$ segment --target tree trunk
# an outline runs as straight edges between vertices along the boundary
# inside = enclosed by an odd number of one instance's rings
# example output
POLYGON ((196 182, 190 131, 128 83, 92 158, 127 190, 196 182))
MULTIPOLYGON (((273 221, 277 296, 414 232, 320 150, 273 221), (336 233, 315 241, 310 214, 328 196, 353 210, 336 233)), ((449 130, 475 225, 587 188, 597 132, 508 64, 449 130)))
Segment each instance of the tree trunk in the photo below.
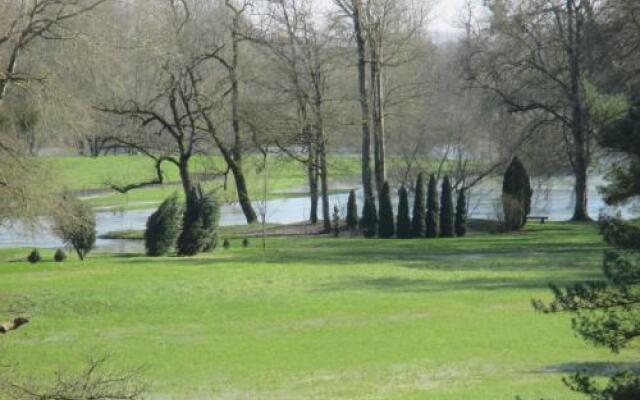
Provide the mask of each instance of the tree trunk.
MULTIPOLYGON (((315 225, 318 221, 318 202, 319 198, 318 191, 318 175, 317 166, 318 162, 315 141, 309 135, 309 157, 307 167, 308 176, 310 192, 310 222, 315 225)), ((310 128, 306 130, 310 132, 310 128)))
POLYGON ((321 109, 322 105, 322 100, 319 94, 317 94, 315 107, 316 109, 316 139, 318 151, 317 160, 318 158, 318 167, 321 184, 323 227, 325 232, 328 233, 331 231, 331 220, 329 199, 328 168, 327 162, 326 141, 324 129, 324 122, 321 109))
POLYGON ((576 162, 575 175, 575 205, 574 214, 571 221, 591 221, 588 211, 588 172, 586 163, 582 162, 580 167, 576 162))
POLYGON ((259 221, 256 213, 251 202, 247 185, 245 176, 241 165, 236 165, 231 167, 231 171, 233 175, 235 180, 238 199, 240 205, 244 214, 248 224, 253 224, 259 221))
POLYGON ((570 98, 572 110, 571 131, 573 142, 573 166, 575 178, 575 207, 572 221, 590 221, 588 210, 588 169, 590 161, 590 154, 588 140, 589 129, 588 118, 584 103, 582 99, 580 57, 581 57, 579 44, 582 33, 582 25, 579 17, 576 13, 574 0, 567 0, 568 38, 567 48, 570 76, 570 98))
POLYGON ((185 156, 180 157, 179 164, 179 172, 184 193, 187 204, 189 203, 190 198, 193 194, 193 190, 194 186, 191 177, 189 169, 189 159, 191 158, 185 155, 185 156))
POLYGON ((379 197, 386 178, 385 153, 384 111, 383 99, 382 64, 382 48, 381 37, 376 40, 370 39, 371 57, 371 74, 372 106, 372 117, 373 125, 375 173, 376 187, 379 197))
POLYGON ((258 221, 257 215, 252 204, 247 186, 243 168, 243 158, 244 146, 240 116, 239 106, 240 98, 240 84, 237 74, 237 70, 239 63, 239 45, 240 13, 234 10, 233 28, 231 33, 232 35, 232 59, 231 68, 229 68, 229 75, 231 82, 231 100, 232 126, 234 134, 234 145, 232 150, 233 162, 230 167, 235 179, 238 199, 248 224, 252 224, 258 221))
POLYGON ((356 38, 358 55, 358 70, 359 90, 361 111, 362 123, 362 180, 365 198, 372 199, 373 197, 371 159, 371 133, 369 123, 370 116, 369 103, 366 81, 366 43, 362 29, 361 12, 361 4, 360 0, 354 0, 353 15, 354 29, 356 38))

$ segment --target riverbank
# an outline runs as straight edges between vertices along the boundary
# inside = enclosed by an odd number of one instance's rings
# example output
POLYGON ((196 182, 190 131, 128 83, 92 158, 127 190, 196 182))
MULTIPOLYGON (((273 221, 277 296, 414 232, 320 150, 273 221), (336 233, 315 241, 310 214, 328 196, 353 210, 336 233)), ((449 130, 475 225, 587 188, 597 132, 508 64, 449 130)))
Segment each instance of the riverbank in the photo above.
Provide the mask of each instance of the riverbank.
MULTIPOLYGON (((163 169, 166 184, 147 187, 122 194, 109 188, 110 184, 123 185, 150 180, 154 178, 155 171, 153 162, 144 156, 117 155, 93 158, 85 157, 42 157, 41 161, 49 172, 58 187, 68 190, 82 197, 92 206, 102 210, 136 210, 154 208, 166 198, 176 192, 180 195, 179 175, 176 167, 167 163, 163 169)), ((308 179, 305 166, 289 157, 275 156, 268 161, 268 199, 300 196, 296 189, 306 187, 308 179)), ((231 175, 226 183, 226 190, 222 190, 225 182, 220 173, 226 171, 222 158, 217 156, 198 156, 193 159, 192 173, 204 182, 205 188, 209 190, 216 190, 224 203, 232 203, 236 201, 235 184, 231 175)), ((332 182, 355 181, 359 171, 358 158, 344 155, 330 157, 331 176, 332 182)), ((253 155, 245 160, 245 171, 250 194, 255 201, 263 197, 262 158, 253 155)))
MULTIPOLYGON (((0 289, 5 307, 23 310, 33 319, 29 325, 4 338, 3 363, 18 362, 17 372, 38 379, 50 379, 56 366, 78 365, 90 355, 110 354, 121 371, 143 366, 140 379, 150 383, 150 398, 176 399, 205 397, 226 398, 356 398, 473 400, 557 398, 578 399, 561 384, 561 377, 587 367, 592 374, 609 373, 638 359, 637 345, 617 356, 584 343, 572 333, 568 315, 537 315, 529 305, 532 298, 550 299, 548 282, 563 284, 600 277, 603 244, 593 224, 533 223, 524 232, 511 235, 475 234, 463 239, 377 240, 322 237, 269 237, 265 252, 255 240, 246 249, 236 242, 228 249, 192 258, 148 258, 137 255, 93 254, 85 264, 74 260, 61 264, 51 262, 52 252, 43 251, 46 262, 35 265, 20 261, 0 264, 0 289)), ((0 260, 15 259, 23 250, 0 250, 0 260)))

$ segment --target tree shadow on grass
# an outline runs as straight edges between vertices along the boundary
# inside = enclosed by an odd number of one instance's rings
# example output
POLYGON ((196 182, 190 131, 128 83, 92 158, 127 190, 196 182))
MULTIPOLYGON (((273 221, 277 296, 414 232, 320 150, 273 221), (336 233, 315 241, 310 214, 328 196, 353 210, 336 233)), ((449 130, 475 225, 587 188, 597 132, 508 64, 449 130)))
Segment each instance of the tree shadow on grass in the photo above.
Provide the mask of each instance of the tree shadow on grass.
POLYGON ((577 362, 573 363, 565 363, 548 366, 535 371, 537 373, 570 374, 580 373, 595 377, 610 377, 618 373, 626 371, 632 372, 638 374, 640 373, 640 362, 616 362, 612 363, 608 362, 577 362))
MULTIPOLYGON (((547 280, 533 279, 489 278, 477 278, 454 280, 412 279, 393 277, 369 279, 355 277, 341 282, 326 284, 314 290, 322 292, 372 290, 394 293, 434 293, 471 290, 475 291, 518 290, 536 290, 549 288, 547 280)), ((561 284, 572 284, 575 280, 566 279, 554 282, 561 284)))

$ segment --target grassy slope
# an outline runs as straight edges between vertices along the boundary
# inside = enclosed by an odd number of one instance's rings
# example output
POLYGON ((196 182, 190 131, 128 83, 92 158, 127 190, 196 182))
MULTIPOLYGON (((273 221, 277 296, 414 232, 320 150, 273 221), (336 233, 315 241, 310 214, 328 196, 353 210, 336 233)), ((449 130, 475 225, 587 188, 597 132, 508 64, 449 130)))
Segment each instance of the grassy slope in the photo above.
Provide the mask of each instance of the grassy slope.
MULTIPOLYGON (((192 259, 95 256, 85 263, 71 262, 61 265, 46 263, 34 266, 19 262, 1 264, 0 289, 5 303, 13 301, 32 307, 33 323, 3 339, 6 355, 2 361, 20 360, 20 369, 40 378, 51 372, 52 366, 75 364, 89 353, 113 352, 123 368, 144 365, 146 378, 154 382, 152 391, 162 398, 385 399, 513 399, 518 393, 528 399, 549 398, 572 399, 560 382, 560 377, 580 366, 637 360, 637 347, 616 357, 601 349, 595 349, 573 336, 567 316, 544 316, 531 311, 530 298, 548 298, 547 281, 566 283, 598 276, 602 245, 592 225, 549 224, 544 227, 535 224, 530 232, 508 236, 475 235, 461 240, 370 241, 358 239, 302 238, 270 239, 266 254, 256 248, 242 249, 235 240, 232 249, 192 259)), ((14 258, 18 251, 0 251, 0 258, 14 258)))
MULTIPOLYGON (((44 157, 43 161, 62 187, 75 191, 91 191, 108 189, 105 182, 109 181, 120 185, 148 180, 154 177, 154 163, 144 156, 109 156, 96 158, 78 157, 44 157)), ((114 192, 97 194, 88 201, 95 206, 119 206, 128 208, 145 207, 159 202, 175 191, 180 191, 179 186, 175 184, 168 184, 161 187, 152 187, 134 191, 124 195, 114 192)), ((273 158, 269 164, 269 189, 272 193, 306 186, 306 173, 303 165, 284 157, 273 158)), ((332 181, 349 178, 358 175, 358 158, 344 156, 330 158, 332 181)), ((250 191, 254 198, 261 196, 263 185, 258 171, 261 161, 256 157, 249 157, 245 163, 245 167, 250 191)), ((192 163, 194 175, 221 169, 223 165, 222 159, 218 157, 206 158, 197 156, 192 163)), ((180 181, 177 168, 165 163, 164 172, 168 183, 180 181)), ((225 195, 229 201, 235 200, 235 188, 232 176, 230 174, 228 190, 225 195)), ((220 187, 223 181, 219 181, 210 187, 220 187)))

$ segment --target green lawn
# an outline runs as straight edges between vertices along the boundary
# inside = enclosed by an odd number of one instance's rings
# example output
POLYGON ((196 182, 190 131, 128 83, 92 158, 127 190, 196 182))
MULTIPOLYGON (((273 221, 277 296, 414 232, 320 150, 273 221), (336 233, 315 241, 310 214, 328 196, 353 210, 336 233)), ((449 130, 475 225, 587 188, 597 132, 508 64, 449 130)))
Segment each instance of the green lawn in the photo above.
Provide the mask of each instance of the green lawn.
MULTIPOLYGON (((123 185, 147 181, 155 178, 154 162, 145 156, 118 155, 94 158, 86 157, 41 157, 40 159, 58 187, 83 194, 91 206, 125 209, 147 209, 155 206, 175 192, 181 193, 178 170, 174 165, 164 164, 165 185, 149 187, 122 194, 109 189, 108 183, 123 185)), ((305 165, 284 156, 272 156, 268 164, 268 198, 276 198, 304 194, 309 184, 305 165)), ((345 182, 357 182, 360 175, 360 161, 357 156, 339 155, 329 157, 329 168, 330 190, 345 188, 345 182)), ((245 161, 245 170, 250 194, 255 201, 263 197, 262 158, 250 155, 245 161)), ((197 176, 212 176, 217 171, 225 171, 223 159, 218 156, 196 156, 192 162, 192 173, 197 176)), ((223 182, 221 178, 208 181, 205 185, 208 189, 217 190, 224 200, 230 202, 237 201, 233 176, 229 175, 226 190, 223 190, 223 182)), ((402 159, 391 156, 388 161, 389 166, 402 165, 402 159)), ((425 168, 430 165, 432 171, 440 167, 437 161, 424 161, 425 168)))
MULTIPOLYGON (((122 185, 150 180, 155 177, 154 163, 145 156, 133 156, 121 155, 94 158, 84 157, 43 157, 42 161, 60 187, 90 196, 89 203, 96 207, 148 208, 159 203, 174 192, 180 192, 178 169, 174 166, 165 163, 164 171, 167 183, 163 186, 150 187, 123 194, 108 190, 107 182, 122 185)), ((305 166, 287 157, 272 157, 268 165, 268 188, 271 197, 282 197, 287 191, 307 187, 307 178, 305 166)), ((349 156, 338 156, 330 158, 331 181, 349 180, 359 174, 358 158, 349 156)), ((256 200, 262 196, 263 184, 261 172, 262 160, 257 157, 250 157, 244 162, 250 193, 256 200)), ((192 170, 194 174, 213 174, 217 171, 224 170, 222 158, 215 156, 210 157, 198 156, 192 162, 192 170)), ((230 174, 227 189, 221 192, 227 201, 236 201, 236 196, 233 178, 230 174)), ((222 189, 223 179, 217 179, 207 185, 212 189, 222 189)))
MULTIPOLYGON (((29 325, 2 338, 5 364, 19 361, 18 370, 43 380, 58 366, 72 368, 91 354, 112 353, 122 369, 142 366, 154 399, 389 399, 512 400, 517 394, 532 400, 542 398, 573 399, 560 382, 562 376, 584 367, 602 373, 609 362, 621 365, 638 360, 637 346, 615 357, 603 349, 594 349, 573 335, 568 315, 548 316, 533 312, 530 303, 531 298, 549 298, 547 282, 565 283, 598 277, 603 245, 593 225, 554 224, 534 225, 525 233, 503 236, 480 234, 463 239, 390 241, 322 238, 270 238, 267 252, 260 251, 254 238, 251 249, 241 249, 239 239, 232 242, 233 249, 191 259, 95 255, 86 262, 44 263, 34 266, 19 261, 0 264, 0 292, 4 305, 29 309, 34 320, 29 325)), ((0 260, 26 255, 25 250, 0 250, 0 260)))

